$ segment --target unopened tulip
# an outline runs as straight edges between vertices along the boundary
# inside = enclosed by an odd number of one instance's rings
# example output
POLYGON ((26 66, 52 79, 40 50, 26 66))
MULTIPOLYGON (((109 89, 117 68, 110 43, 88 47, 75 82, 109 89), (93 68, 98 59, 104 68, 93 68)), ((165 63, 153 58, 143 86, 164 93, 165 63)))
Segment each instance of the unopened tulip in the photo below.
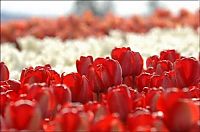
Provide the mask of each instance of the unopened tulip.
POLYGON ((81 75, 78 73, 70 73, 72 74, 68 74, 64 76, 63 74, 62 79, 62 83, 69 87, 70 90, 72 94, 72 101, 74 102, 78 102, 85 103, 89 101, 90 100, 92 100, 92 89, 91 84, 90 86, 88 79, 84 76, 86 75, 81 75))
POLYGON ((119 61, 120 64, 122 68, 122 72, 123 76, 126 76, 131 75, 135 76, 139 75, 142 71, 143 67, 143 60, 140 54, 141 53, 130 51, 132 50, 128 47, 129 48, 122 47, 124 48, 116 48, 112 50, 111 54, 112 58, 118 61, 119 61))
POLYGON ((9 79, 9 71, 7 67, 4 62, 0 62, 0 81, 4 81, 9 79))

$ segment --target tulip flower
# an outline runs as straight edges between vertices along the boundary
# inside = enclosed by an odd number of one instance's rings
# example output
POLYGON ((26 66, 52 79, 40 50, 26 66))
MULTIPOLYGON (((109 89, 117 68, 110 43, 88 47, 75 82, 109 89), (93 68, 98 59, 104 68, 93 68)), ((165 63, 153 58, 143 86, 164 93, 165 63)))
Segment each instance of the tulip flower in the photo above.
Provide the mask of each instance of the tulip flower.
POLYGON ((62 77, 62 83, 69 87, 70 90, 72 94, 72 101, 74 102, 78 102, 85 103, 89 101, 90 100, 92 100, 92 89, 91 85, 90 85, 88 80, 85 76, 85 75, 82 76, 78 73, 70 73, 72 74, 68 74, 64 76, 63 74, 62 77))
POLYGON ((131 110, 132 108, 131 95, 129 89, 130 88, 125 85, 117 85, 119 86, 115 86, 109 89, 108 94, 108 103, 109 109, 111 113, 118 113, 120 118, 122 121, 126 121, 126 119, 128 115, 128 114, 131 110))
POLYGON ((140 74, 140 75, 136 77, 135 81, 136 81, 137 90, 140 92, 142 91, 144 87, 149 87, 150 83, 150 80, 152 75, 148 73, 144 73, 140 74))
POLYGON ((161 51, 160 54, 160 60, 168 60, 173 63, 178 59, 180 58, 180 54, 175 50, 163 50, 165 51, 161 51))
POLYGON ((54 94, 52 90, 49 88, 43 83, 44 84, 38 84, 40 83, 36 84, 36 83, 32 85, 31 85, 28 90, 27 95, 30 100, 35 100, 37 101, 42 114, 42 117, 44 118, 48 117, 49 118, 53 117, 56 110, 56 99, 54 94))
POLYGON ((173 105, 172 105, 168 107, 168 112, 167 110, 164 117, 164 121, 165 121, 167 125, 171 132, 172 131, 191 131, 189 130, 193 129, 193 125, 199 122, 200 117, 199 106, 193 102, 189 100, 186 100, 182 99, 180 100, 176 100, 173 105))
POLYGON ((156 100, 155 105, 154 107, 156 111, 163 111, 161 112, 166 113, 168 112, 168 108, 169 108, 174 105, 175 102, 176 104, 176 101, 187 97, 185 93, 180 89, 176 88, 170 88, 166 89, 157 96, 157 102, 156 100))
POLYGON ((51 87, 55 96, 57 104, 63 105, 64 103, 71 102, 71 93, 70 89, 66 86, 62 84, 58 84, 54 85, 51 87))
POLYGON ((175 73, 174 70, 172 70, 168 72, 163 73, 165 74, 163 75, 162 76, 162 82, 161 86, 164 88, 172 88, 177 86, 176 81, 175 73))
POLYGON ((57 114, 57 115, 55 119, 55 126, 54 131, 63 131, 67 132, 76 131, 88 131, 89 129, 88 123, 89 123, 85 112, 78 112, 77 109, 71 108, 66 108, 68 107, 64 108, 57 114))
POLYGON ((98 93, 102 92, 106 92, 108 88, 112 86, 121 84, 122 82, 122 71, 119 62, 115 60, 109 58, 103 59, 105 58, 97 58, 89 68, 88 74, 87 77, 89 79, 89 83, 91 83, 92 87, 94 92, 98 93))
POLYGON ((143 60, 141 56, 138 52, 134 52, 128 47, 129 48, 122 47, 124 48, 116 48, 112 50, 111 54, 112 58, 118 61, 119 61, 120 64, 122 68, 122 72, 123 76, 126 76, 131 75, 135 76, 139 75, 142 71, 143 67, 143 60))
POLYGON ((41 113, 37 105, 33 102, 29 100, 18 100, 18 101, 10 103, 6 108, 5 115, 5 119, 6 125, 7 125, 9 129, 22 130, 33 131, 37 131, 42 130, 41 127, 41 113))
POLYGON ((181 88, 191 86, 189 85, 194 85, 200 81, 200 62, 193 58, 183 58, 178 60, 177 60, 174 65, 175 76, 176 78, 177 86, 181 88))
POLYGON ((147 58, 146 63, 147 68, 152 67, 154 68, 152 69, 155 69, 159 60, 159 57, 156 55, 152 56, 151 56, 147 58))
POLYGON ((49 85, 49 84, 54 83, 60 83, 60 78, 59 74, 55 71, 51 69, 50 65, 47 65, 43 66, 38 66, 34 68, 32 67, 27 68, 23 69, 22 73, 21 74, 20 81, 22 84, 26 84, 26 83, 30 84, 37 83, 45 83, 49 85))
POLYGON ((172 63, 170 61, 166 60, 160 60, 162 61, 158 61, 157 64, 155 71, 155 74, 160 75, 162 75, 165 71, 169 71, 172 70, 172 63))
POLYGON ((0 62, 0 81, 4 81, 9 79, 9 71, 7 67, 4 62, 0 62))
POLYGON ((76 62, 76 66, 78 73, 80 73, 82 75, 87 75, 88 73, 89 66, 92 65, 93 61, 93 60, 92 56, 86 56, 88 57, 81 56, 79 61, 78 59, 76 62))
POLYGON ((107 108, 107 103, 103 104, 105 103, 100 103, 96 101, 92 101, 94 102, 88 102, 88 103, 84 105, 84 110, 87 112, 92 112, 92 114, 90 118, 89 118, 93 123, 98 121, 100 120, 109 114, 109 110, 107 108))

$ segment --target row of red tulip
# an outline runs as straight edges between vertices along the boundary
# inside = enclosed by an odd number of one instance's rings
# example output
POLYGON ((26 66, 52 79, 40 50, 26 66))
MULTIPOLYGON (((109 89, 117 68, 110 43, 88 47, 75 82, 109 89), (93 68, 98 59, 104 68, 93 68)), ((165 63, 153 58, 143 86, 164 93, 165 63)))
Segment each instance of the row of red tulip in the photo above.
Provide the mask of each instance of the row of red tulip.
POLYGON ((161 51, 160 56, 152 56, 148 58, 146 62, 147 68, 143 69, 143 60, 141 56, 138 52, 131 51, 131 48, 114 48, 111 53, 112 58, 98 58, 94 60, 92 56, 85 57, 81 57, 76 64, 78 72, 65 75, 65 73, 60 75, 55 71, 49 65, 26 68, 22 70, 20 81, 9 79, 9 70, 3 62, 0 63, 1 74, 0 78, 1 88, 1 98, 0 102, 1 114, 1 131, 16 130, 25 130, 64 131, 90 131, 92 132, 99 131, 103 132, 116 131, 186 131, 195 132, 199 130, 200 115, 199 111, 200 107, 200 62, 194 58, 183 57, 174 50, 161 51))
POLYGON ((84 38, 90 36, 98 36, 107 35, 111 29, 117 29, 126 32, 136 32, 143 33, 148 31, 154 27, 159 27, 164 28, 162 27, 172 28, 178 26, 176 25, 181 25, 193 27, 195 30, 200 26, 199 19, 199 11, 192 13, 186 10, 181 10, 178 15, 173 15, 170 11, 162 9, 158 9, 151 15, 147 17, 138 16, 134 16, 127 18, 123 18, 112 14, 108 14, 102 18, 95 16, 90 12, 86 12, 86 13, 79 17, 75 15, 72 15, 68 17, 61 17, 57 19, 31 18, 33 19, 6 22, 1 25, 1 42, 16 42, 17 38, 28 35, 32 35, 38 38, 43 38, 47 36, 54 37, 58 37, 62 39, 62 40, 78 38, 84 38))

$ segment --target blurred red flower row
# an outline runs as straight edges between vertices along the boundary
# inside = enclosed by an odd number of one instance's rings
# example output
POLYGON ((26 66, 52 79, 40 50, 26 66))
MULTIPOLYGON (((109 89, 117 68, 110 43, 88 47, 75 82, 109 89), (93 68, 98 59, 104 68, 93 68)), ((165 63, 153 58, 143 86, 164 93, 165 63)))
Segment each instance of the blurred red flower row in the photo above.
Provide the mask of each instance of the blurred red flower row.
POLYGON ((192 27, 196 29, 200 26, 199 17, 199 11, 192 13, 184 9, 180 11, 178 15, 173 15, 170 11, 162 9, 158 9, 151 15, 147 17, 138 16, 134 16, 127 18, 123 18, 109 13, 102 18, 95 16, 90 12, 86 12, 81 16, 71 15, 67 17, 62 17, 55 19, 36 18, 32 18, 27 20, 19 20, 7 22, 1 24, 1 42, 16 42, 16 38, 28 35, 32 35, 38 38, 43 38, 47 36, 54 37, 58 37, 62 39, 62 40, 80 38, 84 38, 90 36, 100 36, 107 35, 111 29, 117 29, 126 32, 134 32, 143 33, 149 31, 152 27, 171 28, 178 26, 176 25, 188 26, 192 27))

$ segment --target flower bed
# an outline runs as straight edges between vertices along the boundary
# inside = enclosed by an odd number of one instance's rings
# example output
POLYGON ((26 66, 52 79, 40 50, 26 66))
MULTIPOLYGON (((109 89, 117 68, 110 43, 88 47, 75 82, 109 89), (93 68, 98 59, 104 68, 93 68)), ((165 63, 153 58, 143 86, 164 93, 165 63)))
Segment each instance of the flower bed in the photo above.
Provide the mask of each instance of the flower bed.
POLYGON ((194 131, 198 131, 199 127, 200 115, 199 110, 200 98, 199 94, 200 90, 200 63, 196 58, 192 57, 183 56, 175 50, 167 50, 161 51, 159 55, 149 56, 145 62, 139 52, 134 52, 129 48, 124 47, 120 48, 114 48, 111 52, 111 57, 100 57, 95 59, 91 56, 82 56, 76 62, 77 72, 66 74, 65 73, 59 74, 48 65, 24 68, 18 81, 10 78, 9 70, 4 62, 0 62, 0 66, 1 74, 0 78, 1 88, 1 116, 1 131, 13 130, 50 131, 89 131, 94 132, 98 130, 102 132, 117 131, 123 132, 128 131, 194 131), (143 63, 146 63, 146 68, 144 68, 143 63))
POLYGON ((199 131, 200 113, 200 69, 199 28, 199 11, 193 13, 183 10, 177 15, 172 15, 169 11, 163 10, 157 10, 150 16, 143 17, 139 16, 135 16, 127 18, 122 18, 109 14, 101 19, 88 12, 79 17, 73 15, 68 17, 63 17, 56 19, 49 19, 37 18, 21 21, 14 21, 1 25, 1 56, 0 69, 1 73, 0 78, 0 118, 1 122, 0 131, 16 131, 21 130, 50 132, 48 131, 85 131, 94 132, 98 131, 103 132, 117 131, 121 132, 150 131, 183 131, 194 132, 199 131))
POLYGON ((16 39, 19 37, 30 35, 34 36, 38 38, 43 38, 47 36, 52 37, 58 37, 62 39, 62 40, 80 38, 84 38, 90 36, 100 36, 107 35, 109 31, 115 29, 120 30, 124 32, 133 32, 142 33, 147 32, 151 29, 155 27, 168 28, 173 28, 180 25, 185 26, 189 26, 196 29, 200 26, 199 19, 199 11, 192 13, 186 10, 182 9, 178 15, 173 15, 169 10, 157 9, 152 15, 144 17, 140 16, 132 16, 128 18, 123 18, 112 14, 108 14, 102 18, 93 15, 91 12, 87 12, 83 15, 79 17, 79 16, 72 15, 67 17, 62 17, 55 19, 34 18, 26 20, 12 21, 1 24, 1 42, 16 42, 16 39))
POLYGON ((11 77, 16 79, 19 78, 20 73, 22 68, 32 66, 50 64, 58 73, 67 72, 67 73, 75 71, 75 61, 81 56, 86 55, 91 55, 95 58, 100 56, 102 57, 109 56, 111 50, 115 47, 129 46, 136 51, 140 52, 145 61, 147 57, 157 53, 159 51, 169 49, 175 49, 182 54, 186 56, 191 56, 198 57, 199 53, 199 33, 192 29, 188 27, 178 27, 174 29, 167 29, 155 28, 144 34, 129 33, 125 33, 118 31, 111 31, 108 36, 106 36, 99 38, 90 37, 86 39, 82 40, 82 39, 62 41, 58 38, 45 38, 44 40, 40 40, 33 37, 29 37, 23 38, 18 39, 18 43, 21 50, 16 49, 13 44, 8 44, 4 43, 1 47, 1 58, 7 65, 11 72, 11 77))

